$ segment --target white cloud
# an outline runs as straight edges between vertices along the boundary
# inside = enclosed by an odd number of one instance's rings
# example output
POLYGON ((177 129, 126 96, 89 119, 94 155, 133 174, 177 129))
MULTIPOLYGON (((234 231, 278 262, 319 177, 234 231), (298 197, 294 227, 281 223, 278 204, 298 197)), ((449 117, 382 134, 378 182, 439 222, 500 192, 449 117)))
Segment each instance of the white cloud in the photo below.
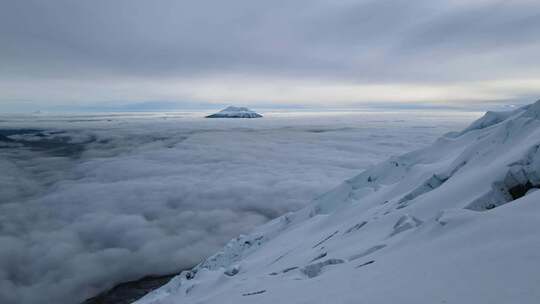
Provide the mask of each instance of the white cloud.
POLYGON ((55 145, 41 146, 42 151, 0 149, 0 168, 3 173, 0 182, 0 303, 75 303, 117 283, 149 274, 168 273, 191 266, 221 246, 229 239, 285 212, 296 210, 338 183, 379 160, 427 144, 442 133, 460 128, 477 114, 404 112, 396 114, 358 113, 315 114, 270 114, 260 120, 203 120, 184 114, 121 116, 35 116, 33 122, 23 117, 2 117, 1 127, 63 129, 65 133, 48 134, 45 138, 56 138, 55 145), (82 143, 85 150, 76 149, 82 143))

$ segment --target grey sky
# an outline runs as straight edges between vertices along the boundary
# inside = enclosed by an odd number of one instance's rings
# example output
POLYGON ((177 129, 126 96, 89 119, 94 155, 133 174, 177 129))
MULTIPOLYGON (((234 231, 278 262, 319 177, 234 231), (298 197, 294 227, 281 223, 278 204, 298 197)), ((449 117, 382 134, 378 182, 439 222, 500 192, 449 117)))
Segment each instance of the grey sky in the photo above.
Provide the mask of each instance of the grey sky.
POLYGON ((116 105, 153 101, 196 104, 236 102, 249 105, 264 104, 288 105, 292 104, 341 106, 377 102, 417 102, 462 103, 489 101, 511 101, 536 97, 540 88, 540 1, 457 0, 453 1, 425 0, 412 1, 330 0, 263 1, 235 0, 230 1, 118 0, 70 1, 66 0, 0 0, 0 109, 22 108, 26 105, 43 107, 116 105))

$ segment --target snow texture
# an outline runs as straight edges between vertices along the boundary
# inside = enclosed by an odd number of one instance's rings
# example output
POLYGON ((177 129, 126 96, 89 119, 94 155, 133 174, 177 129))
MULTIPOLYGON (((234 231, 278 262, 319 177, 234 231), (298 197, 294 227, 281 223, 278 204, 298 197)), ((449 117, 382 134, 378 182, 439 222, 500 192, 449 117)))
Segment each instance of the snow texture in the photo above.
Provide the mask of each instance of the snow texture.
POLYGON ((540 299, 540 235, 537 230, 540 218, 540 160, 540 100, 532 105, 507 113, 489 113, 462 132, 447 134, 428 147, 390 159, 371 167, 315 200, 302 210, 284 215, 232 241, 220 251, 164 287, 153 292, 136 303, 144 304, 189 303, 472 303, 538 303, 540 299), (241 271, 233 277, 223 276, 223 270, 232 265, 241 265, 241 271), (244 294, 254 295, 245 299, 244 294))

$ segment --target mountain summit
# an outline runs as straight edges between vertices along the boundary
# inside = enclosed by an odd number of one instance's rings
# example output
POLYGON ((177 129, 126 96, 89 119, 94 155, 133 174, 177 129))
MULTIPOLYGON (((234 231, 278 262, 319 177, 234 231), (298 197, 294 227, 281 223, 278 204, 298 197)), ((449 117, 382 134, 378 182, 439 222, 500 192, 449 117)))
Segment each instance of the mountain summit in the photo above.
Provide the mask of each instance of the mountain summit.
POLYGON ((263 116, 245 107, 240 107, 228 106, 228 107, 214 114, 206 116, 206 118, 259 118, 263 117, 263 116))
POLYGON ((368 169, 318 198, 309 206, 299 211, 281 216, 260 227, 248 235, 243 235, 231 241, 220 251, 189 271, 183 272, 163 287, 149 294, 136 303, 143 304, 192 303, 406 303, 537 303, 540 298, 540 235, 538 231, 540 219, 540 125, 540 102, 508 112, 490 112, 462 132, 446 134, 429 147, 392 158, 368 169))

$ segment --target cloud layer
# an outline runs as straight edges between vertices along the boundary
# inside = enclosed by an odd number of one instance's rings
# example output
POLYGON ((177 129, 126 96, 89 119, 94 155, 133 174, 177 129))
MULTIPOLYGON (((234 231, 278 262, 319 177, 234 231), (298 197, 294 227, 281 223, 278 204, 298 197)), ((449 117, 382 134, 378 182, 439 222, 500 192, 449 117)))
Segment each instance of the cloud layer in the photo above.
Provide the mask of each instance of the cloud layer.
POLYGON ((351 113, 347 114, 270 114, 262 120, 205 120, 177 114, 159 115, 66 116, 2 117, 0 136, 5 136, 0 153, 0 303, 76 303, 119 282, 135 279, 145 275, 171 273, 193 265, 222 246, 229 239, 281 214, 300 208, 313 198, 379 160, 427 144, 446 131, 461 128, 477 114, 452 113, 404 114, 351 113))
POLYGON ((490 0, 475 1, 455 0, 386 1, 362 0, 331 1, 327 0, 274 1, 270 2, 238 0, 224 2, 160 0, 151 2, 139 0, 56 1, 22 0, 0 3, 0 38, 3 42, 0 51, 0 75, 1 101, 7 109, 8 103, 43 101, 42 105, 160 100, 204 103, 230 101, 318 104, 332 101, 337 104, 379 101, 466 101, 521 98, 540 93, 536 88, 540 78, 540 45, 537 38, 540 33, 539 2, 527 0, 508 1, 490 0), (333 99, 321 96, 314 89, 322 87, 333 94, 333 99), (491 87, 501 81, 510 83, 496 90, 491 87), (372 94, 373 86, 385 95, 372 94))

